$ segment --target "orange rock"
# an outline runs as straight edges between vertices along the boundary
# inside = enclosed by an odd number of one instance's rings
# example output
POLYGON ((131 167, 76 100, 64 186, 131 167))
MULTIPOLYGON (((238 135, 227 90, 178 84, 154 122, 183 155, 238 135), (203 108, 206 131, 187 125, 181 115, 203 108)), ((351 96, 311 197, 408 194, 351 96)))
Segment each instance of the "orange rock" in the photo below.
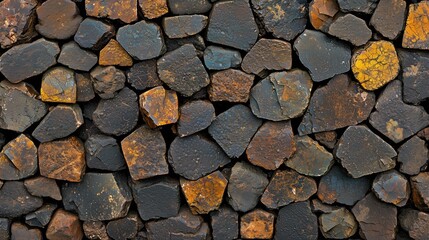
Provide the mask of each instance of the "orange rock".
POLYGON ((55 212, 49 224, 47 229, 46 234, 47 239, 52 240, 81 240, 83 237, 83 233, 81 224, 77 216, 62 209, 60 209, 55 212))
POLYGON ((47 102, 72 103, 76 103, 77 93, 77 85, 75 80, 75 76, 73 71, 67 68, 63 67, 56 67, 49 70, 44 74, 42 78, 41 89, 41 95, 42 101, 47 102))
POLYGON ((140 110, 145 120, 150 127, 154 128, 156 127, 173 123, 176 123, 179 117, 178 104, 178 98, 176 92, 171 90, 167 90, 160 86, 147 91, 140 95, 139 100, 140 110))
POLYGON ((167 4, 167 0, 139 0, 139 4, 144 16, 149 19, 157 18, 169 12, 167 4))
POLYGON ((309 8, 309 17, 310 21, 314 28, 318 30, 327 31, 329 27, 329 26, 332 22, 334 17, 337 13, 339 11, 339 7, 336 0, 314 0, 310 3, 309 8))
POLYGON ((211 83, 208 89, 208 93, 211 101, 219 101, 238 102, 242 102, 244 103, 248 101, 251 87, 252 87, 255 76, 251 74, 248 74, 239 70, 231 69, 226 70, 217 72, 211 76, 211 83))
POLYGON ((228 182, 221 172, 217 171, 194 181, 188 180, 182 178, 180 182, 182 190, 193 214, 206 214, 213 210, 217 210, 222 202, 223 195, 228 182))
POLYGON ((275 215, 260 209, 256 209, 248 213, 247 213, 241 217, 240 230, 240 234, 242 238, 247 239, 271 239, 273 235, 274 223, 275 215))
POLYGON ((105 17, 114 20, 118 19, 126 23, 130 23, 137 20, 137 0, 102 0, 104 1, 96 0, 85 0, 85 5, 86 15, 101 18, 105 17))
POLYGON ((107 45, 100 51, 99 60, 99 65, 105 65, 128 66, 132 66, 133 62, 132 58, 125 50, 116 40, 112 39, 111 39, 107 45))
POLYGON ((409 5, 409 11, 402 42, 402 46, 406 48, 429 49, 429 1, 422 1, 422 2, 409 5))

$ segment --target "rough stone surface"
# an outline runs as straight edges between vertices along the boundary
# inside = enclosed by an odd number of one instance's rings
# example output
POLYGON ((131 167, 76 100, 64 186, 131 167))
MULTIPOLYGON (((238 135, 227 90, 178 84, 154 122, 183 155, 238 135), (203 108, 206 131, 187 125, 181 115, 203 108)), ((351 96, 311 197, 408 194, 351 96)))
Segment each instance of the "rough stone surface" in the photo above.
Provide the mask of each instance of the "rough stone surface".
POLYGON ((366 24, 365 20, 362 19, 352 14, 347 14, 337 18, 330 24, 328 32, 329 34, 351 43, 356 46, 361 46, 368 42, 372 36, 372 32, 371 31, 366 24), (353 29, 353 31, 350 30, 353 29))
POLYGON ((121 149, 117 142, 115 138, 108 136, 99 134, 90 135, 85 142, 85 153, 87 166, 90 168, 102 170, 113 171, 118 171, 126 168, 124 156, 122 154, 121 149))
POLYGON ((238 232, 239 228, 238 223, 238 213, 233 210, 229 207, 223 206, 216 211, 210 212, 210 222, 212 230, 212 236, 214 240, 235 239, 238 237, 238 232))
POLYGON ((179 136, 182 137, 188 136, 207 128, 215 118, 215 109, 212 103, 208 101, 204 100, 198 100, 194 101, 191 101, 183 104, 179 109, 180 115, 177 125, 177 131, 179 136))
POLYGON ((78 216, 63 210, 64 209, 60 209, 55 212, 52 219, 47 228, 46 235, 47 239, 58 240, 64 239, 71 240, 79 240, 83 238, 83 233, 81 224, 79 220, 78 216))
POLYGON ((101 18, 108 18, 114 20, 118 19, 125 23, 130 23, 137 20, 137 0, 123 0, 119 1, 113 0, 106 0, 102 1, 94 0, 85 0, 85 5, 86 15, 101 18))
POLYGON ((56 182, 56 180, 39 176, 34 178, 28 179, 24 181, 24 185, 31 195, 41 197, 49 197, 55 200, 60 201, 62 200, 62 198, 60 190, 56 182))
POLYGON ((336 0, 313 0, 309 5, 309 18, 310 22, 312 25, 316 30, 320 30, 324 32, 328 31, 330 25, 334 19, 334 16, 338 13, 339 9, 339 8, 338 4, 336 0))
POLYGON ((127 81, 131 86, 137 90, 145 90, 145 89, 159 86, 163 85, 159 78, 157 72, 157 66, 155 60, 147 60, 149 61, 144 61, 136 63, 126 72, 127 77, 127 81))
POLYGON ((393 40, 397 38, 400 32, 404 29, 405 17, 407 6, 406 1, 400 0, 380 0, 371 18, 370 23, 378 32, 389 39, 393 40))
POLYGON ((95 92, 103 99, 110 99, 114 97, 119 90, 123 89, 126 81, 126 77, 123 71, 120 70, 113 66, 101 67, 103 66, 98 66, 93 69, 90 73, 94 88, 95 92))
POLYGON ((215 46, 211 45, 213 46, 208 46, 204 51, 204 63, 207 68, 211 70, 223 70, 231 68, 237 67, 241 64, 242 60, 242 59, 241 55, 239 51, 221 47, 215 46))
POLYGON ((311 212, 310 204, 307 200, 306 202, 293 203, 280 209, 277 219, 275 227, 275 232, 274 239, 281 240, 293 240, 297 239, 308 240, 313 240, 318 239, 318 229, 317 216, 311 212))
POLYGON ((141 11, 142 9, 143 14, 146 18, 151 19, 157 18, 169 12, 168 6, 167 4, 167 0, 139 0, 139 4, 141 11))
POLYGON ((417 175, 410 178, 410 181, 412 189, 412 199, 414 203, 415 206, 419 209, 424 211, 428 211, 429 209, 429 193, 427 190, 429 186, 429 172, 422 172, 417 175))
POLYGON ((406 230, 411 238, 414 239, 419 240, 423 240, 428 237, 429 232, 426 226, 429 220, 429 214, 428 214, 424 212, 420 212, 413 209, 405 209, 400 212, 400 213, 398 217, 399 218, 399 222, 402 228, 406 230))
POLYGON ((104 223, 100 221, 85 221, 83 224, 83 230, 85 235, 88 239, 95 240, 108 240, 110 239, 107 233, 106 227, 104 223))
POLYGON ((400 164, 399 170, 403 173, 410 175, 414 175, 418 174, 421 170, 425 170, 428 157, 428 150, 425 145, 425 141, 416 136, 414 136, 407 141, 399 147, 398 152, 398 156, 397 160, 400 164))
POLYGON ((137 213, 133 212, 131 212, 124 218, 123 218, 111 221, 106 225, 107 234, 114 239, 132 239, 136 237, 137 233, 143 226, 143 224, 137 213))
POLYGON ((77 92, 76 100, 79 102, 87 102, 91 100, 95 97, 95 95, 92 82, 88 73, 80 74, 82 73, 75 73, 75 78, 76 82, 77 92))
POLYGON ((319 132, 314 134, 315 139, 321 144, 327 148, 329 149, 333 149, 335 146, 337 142, 337 134, 336 132, 331 130, 332 131, 319 132))
POLYGON ((6 218, 0 218, 0 237, 4 239, 9 239, 10 235, 10 220, 6 218))
POLYGON ((410 4, 408 9, 409 9, 402 41, 402 47, 409 48, 421 49, 425 50, 429 49, 429 27, 426 23, 429 21, 429 17, 427 13, 429 10, 429 2, 423 1, 424 2, 410 4))
POLYGON ((162 25, 166 35, 170 38, 182 38, 190 36, 197 34, 203 30, 207 26, 208 22, 208 17, 203 15, 184 15, 180 16, 166 17, 162 19, 162 25))
POLYGON ((241 216, 240 221, 240 236, 245 239, 271 239, 273 235, 274 229, 274 222, 275 214, 259 209, 256 209, 252 211, 241 216))
POLYGON ((23 182, 17 181, 6 181, 0 189, 0 202, 2 203, 0 206, 0 217, 13 218, 19 217, 35 210, 42 206, 43 202, 42 198, 36 197, 31 195, 26 189, 23 182))
POLYGON ((167 0, 168 2, 168 6, 169 6, 172 13, 176 15, 194 14, 207 12, 211 9, 212 5, 208 0, 167 0))
POLYGON ((111 25, 101 21, 91 18, 86 18, 81 22, 77 31, 74 37, 74 41, 78 43, 82 48, 89 48, 93 50, 99 50, 114 36, 115 32, 115 28, 111 25))
POLYGON ((166 90, 163 86, 159 86, 151 89, 145 92, 140 95, 139 100, 140 110, 146 122, 150 127, 154 128, 160 126, 176 123, 179 118, 179 107, 178 98, 176 92, 171 90, 166 90))
POLYGON ((384 172, 376 176, 372 185, 372 190, 377 197, 384 202, 391 203, 399 207, 405 206, 409 198, 410 194, 410 185, 406 177, 395 170, 389 170, 391 171, 384 172))
POLYGON ((60 56, 59 54, 58 62, 72 69, 76 70, 85 71, 89 71, 96 64, 98 60, 97 55, 89 51, 80 48, 76 42, 72 41, 67 43, 62 46, 60 56))
POLYGON ((77 94, 76 93, 77 89, 73 71, 67 68, 63 67, 56 67, 52 68, 43 74, 41 88, 41 97, 42 101, 47 102, 72 103, 75 103, 77 94))
POLYGON ((44 228, 49 223, 54 212, 57 208, 57 204, 50 203, 46 203, 40 208, 35 211, 30 213, 25 216, 25 223, 30 226, 44 228))
POLYGON ((352 237, 356 232, 358 228, 358 225, 353 215, 345 208, 340 208, 331 212, 322 214, 319 217, 319 227, 322 233, 325 238, 334 239, 344 239, 352 237))
POLYGON ((339 8, 340 6, 341 11, 346 12, 357 12, 362 13, 369 14, 373 13, 374 9, 375 9, 379 0, 338 0, 339 8))
POLYGON ((197 56, 202 59, 205 50, 206 48, 205 39, 200 35, 194 35, 189 37, 183 38, 173 39, 167 38, 165 39, 167 48, 167 51, 170 52, 179 48, 187 44, 191 44, 195 47, 197 52, 197 56))
POLYGON ((209 95, 210 101, 219 101, 238 102, 245 103, 248 101, 251 87, 252 87, 255 76, 250 74, 245 73, 239 70, 233 69, 229 69, 221 71, 214 73, 211 77, 211 82, 209 86, 207 91, 209 95))
POLYGON ((125 50, 116 40, 112 39, 108 42, 108 43, 100 52, 99 64, 102 65, 111 65, 120 66, 124 67, 133 65, 133 61, 131 57, 125 50))
POLYGON ((42 232, 39 230, 41 229, 31 229, 29 228, 25 225, 21 223, 17 222, 16 222, 11 225, 11 240, 27 239, 36 240, 42 240, 42 232))

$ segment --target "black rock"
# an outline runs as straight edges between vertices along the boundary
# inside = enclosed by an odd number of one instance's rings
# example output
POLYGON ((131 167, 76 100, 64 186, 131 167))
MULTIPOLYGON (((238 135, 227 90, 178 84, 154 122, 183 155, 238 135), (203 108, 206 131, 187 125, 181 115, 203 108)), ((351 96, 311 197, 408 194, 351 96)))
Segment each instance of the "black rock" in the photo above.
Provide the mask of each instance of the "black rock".
POLYGON ((57 209, 57 204, 53 203, 46 203, 45 205, 33 212, 26 215, 25 218, 25 223, 30 226, 41 228, 44 228, 50 221, 54 211, 57 209))
POLYGON ((208 21, 208 17, 203 15, 182 15, 184 16, 179 16, 167 17, 163 18, 162 24, 165 34, 170 38, 182 38, 190 36, 197 34, 203 30, 207 25, 208 21))
POLYGON ((89 71, 92 67, 96 65, 98 61, 98 56, 93 53, 89 51, 80 48, 76 42, 72 41, 67 43, 62 46, 60 56, 59 54, 58 62, 72 69, 76 70, 85 71, 89 71))
POLYGON ((163 85, 159 78, 157 72, 157 65, 155 60, 147 60, 149 61, 144 61, 136 63, 126 72, 127 77, 127 81, 131 86, 137 90, 145 90, 145 89, 159 86, 163 85))
POLYGON ((95 96, 95 95, 92 82, 89 74, 85 73, 75 73, 75 78, 77 90, 76 93, 76 100, 79 102, 86 102, 92 100, 95 96))
POLYGON ((184 45, 188 44, 192 44, 196 48, 198 57, 202 58, 204 52, 206 48, 206 46, 204 38, 200 35, 194 35, 189 37, 183 38, 174 39, 166 38, 165 40, 167 48, 167 51, 170 52, 184 45))
POLYGON ((103 48, 107 43, 115 34, 115 28, 111 25, 95 19, 91 18, 86 18, 81 22, 79 27, 74 37, 74 41, 78 43, 82 48, 89 48, 93 50, 99 50, 103 48))
POLYGON ((329 34, 339 38, 339 39, 347 41, 351 43, 356 46, 361 46, 368 42, 372 36, 372 32, 371 31, 366 24, 365 20, 362 19, 352 14, 345 14, 347 15, 337 17, 331 24, 328 31, 329 34))
POLYGON ((115 220, 109 222, 106 227, 107 233, 110 237, 116 240, 121 240, 132 239, 136 236, 138 231, 143 227, 143 223, 142 222, 137 214, 138 213, 131 212, 124 218, 123 218, 115 220))
POLYGON ((223 206, 217 210, 210 213, 210 222, 212 230, 212 236, 214 240, 236 239, 238 236, 238 213, 233 210, 229 207, 223 206))
POLYGON ((410 175, 416 175, 421 171, 425 170, 427 166, 428 154, 428 149, 425 145, 425 141, 416 136, 414 136, 408 140, 398 148, 398 156, 397 160, 400 164, 400 168, 399 170, 403 173, 410 175))
POLYGON ((14 218, 22 216, 35 210, 42 206, 43 202, 42 198, 36 197, 31 195, 26 189, 23 182, 15 181, 6 181, 0 189, 0 217, 14 218))
POLYGON ((359 12, 363 13, 370 14, 373 12, 376 7, 379 0, 338 0, 339 8, 340 6, 341 11, 346 12, 359 12))
POLYGON ((5 239, 5 240, 10 238, 10 227, 11 223, 9 219, 5 218, 0 218, 0 239, 5 239))
POLYGON ((293 203, 280 209, 277 219, 275 227, 275 232, 274 239, 279 240, 293 240, 298 239, 307 240, 313 240, 318 239, 318 227, 317 216, 311 212, 310 203, 307 201, 303 202, 293 203))
POLYGON ((177 128, 178 135, 181 137, 187 136, 195 133, 207 128, 215 118, 215 109, 212 103, 208 101, 202 100, 197 100, 195 101, 191 101, 184 104, 179 109, 180 113, 180 117, 178 121, 177 128))
POLYGON ((47 178, 42 176, 38 176, 33 178, 24 180, 24 184, 29 193, 34 196, 43 197, 49 197, 55 200, 60 201, 62 200, 60 189, 55 179, 47 178))
POLYGON ((116 171, 121 170, 126 168, 125 161, 120 148, 115 138, 109 136, 96 134, 91 136, 85 141, 86 162, 88 167, 101 170, 112 171, 116 171))
POLYGON ((209 11, 211 9, 212 5, 208 0, 168 0, 168 5, 171 12, 176 15, 185 15, 190 14, 205 13, 209 11))
POLYGON ((371 18, 370 23, 377 31, 385 37, 392 40, 396 39, 400 33, 404 28, 405 19, 407 6, 406 2, 399 0, 380 0, 371 18))
POLYGON ((90 74, 94 89, 97 94, 103 99, 111 99, 116 95, 119 90, 123 89, 126 81, 126 77, 123 71, 120 70, 113 66, 109 66, 105 67, 101 66, 98 66, 92 70, 90 74))
POLYGON ((211 45, 213 46, 208 46, 204 51, 204 63, 207 68, 211 70, 222 70, 237 67, 241 64, 242 60, 240 52, 236 50, 234 50, 227 48, 215 46, 211 45))

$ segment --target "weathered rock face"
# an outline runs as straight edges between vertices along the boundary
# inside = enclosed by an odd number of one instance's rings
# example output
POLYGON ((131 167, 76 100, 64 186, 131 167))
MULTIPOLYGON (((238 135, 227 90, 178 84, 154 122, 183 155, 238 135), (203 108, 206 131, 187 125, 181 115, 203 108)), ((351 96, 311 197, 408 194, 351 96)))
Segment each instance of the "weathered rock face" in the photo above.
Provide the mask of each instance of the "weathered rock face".
POLYGON ((208 88, 209 97, 211 101, 218 101, 239 102, 244 103, 248 101, 251 87, 252 87, 254 79, 254 75, 248 74, 243 72, 239 70, 231 69, 226 70, 217 72, 211 76, 211 83, 208 88))
POLYGON ((406 177, 395 170, 392 170, 379 174, 374 180, 372 187, 374 194, 381 200, 388 203, 391 203, 399 207, 404 206, 407 202, 409 198, 410 192, 410 185, 406 177))
POLYGON ((133 65, 133 61, 131 57, 116 40, 112 39, 111 39, 105 47, 100 51, 99 64, 102 65, 115 65, 124 67, 127 66, 131 66, 133 65))
POLYGON ((178 122, 179 115, 178 105, 178 98, 176 92, 169 90, 164 89, 164 87, 160 86, 152 89, 141 94, 139 98, 140 112, 142 113, 143 117, 148 125, 153 128, 178 122))
POLYGON ((217 240, 228 239, 234 239, 238 237, 238 232, 239 228, 238 223, 238 214, 229 207, 223 206, 218 210, 210 213, 210 222, 212 229, 212 235, 213 239, 217 240))
POLYGON ((337 17, 330 25, 329 28, 328 33, 341 39, 349 42, 356 46, 360 46, 365 44, 372 36, 371 30, 367 27, 366 22, 362 19, 357 17, 352 14, 345 14, 347 15, 337 17), (353 27, 354 31, 348 31, 353 27))
POLYGON ((239 51, 221 47, 215 46, 208 46, 204 51, 204 63, 207 68, 211 70, 223 70, 228 69, 232 67, 237 67, 241 64, 242 60, 241 55, 239 51))
POLYGON ((201 15, 183 15, 185 16, 164 17, 162 23, 165 33, 169 38, 182 38, 191 36, 197 34, 203 30, 207 26, 208 22, 208 17, 201 15))
POLYGON ((429 174, 426 172, 422 172, 415 176, 411 177, 410 182, 411 182, 412 192, 412 199, 417 208, 421 210, 426 211, 429 209, 429 195, 427 191, 425 190, 428 188, 429 184, 429 174))
POLYGON ((429 214, 411 209, 405 209, 400 212, 400 213, 398 217, 399 218, 399 222, 402 228, 404 228, 408 233, 411 238, 416 239, 422 240, 427 237, 428 231, 428 229, 424 226, 426 225, 428 220, 429 220, 429 214))
POLYGON ((345 12, 356 12, 370 14, 373 12, 376 7, 379 0, 338 0, 338 3, 341 10, 345 12))
POLYGON ((111 25, 101 21, 91 18, 86 18, 81 22, 77 31, 74 37, 74 41, 78 43, 82 48, 89 48, 93 50, 100 50, 115 34, 115 28, 111 25))
POLYGON ((157 18, 169 12, 168 6, 167 4, 167 0, 138 0, 139 4, 141 11, 142 9, 143 15, 147 18, 152 19, 157 18))
POLYGON ((85 153, 87 166, 90 168, 102 170, 112 171, 116 171, 121 170, 126 168, 124 157, 122 154, 121 149, 117 142, 115 138, 108 136, 99 134, 90 135, 85 142, 85 153))
POLYGON ((403 173, 410 175, 415 175, 426 168, 425 165, 428 159, 428 150, 425 145, 425 141, 416 136, 414 136, 402 145, 400 147, 398 150, 398 156, 397 160, 400 164, 399 170, 403 173))
POLYGON ((396 39, 401 31, 403 30, 404 26, 406 10, 407 6, 406 7, 406 2, 399 0, 393 0, 395 1, 387 0, 380 0, 371 18, 370 23, 376 30, 384 36, 390 39, 396 39))
POLYGON ((421 49, 425 50, 429 49, 428 34, 428 26, 423 23, 429 20, 429 19, 426 13, 429 9, 429 2, 422 2, 420 3, 414 3, 409 6, 408 16, 406 22, 404 33, 402 41, 402 46, 406 48, 410 48, 421 49))
POLYGON ((212 103, 208 101, 204 100, 197 100, 195 101, 191 101, 184 104, 180 107, 179 112, 180 117, 177 123, 177 130, 180 137, 188 136, 195 133, 207 128, 215 118, 215 109, 212 103))
POLYGON ((273 235, 274 229, 274 221, 275 215, 260 209, 256 209, 248 213, 247 213, 240 218, 240 234, 242 238, 249 239, 271 239, 273 235))
POLYGON ((356 232, 358 228, 358 225, 352 213, 345 208, 341 208, 322 214, 319 217, 319 229, 321 230, 322 234, 325 238, 341 239, 348 238, 352 237, 356 232))
POLYGON ((293 203, 280 209, 276 222, 274 239, 284 239, 288 240, 299 239, 318 239, 318 231, 317 216, 311 212, 310 204, 307 200, 306 202, 293 203))
POLYGON ((87 15, 100 18, 108 18, 114 20, 118 19, 126 23, 130 23, 137 20, 137 0, 121 0, 120 2, 113 0, 100 1, 92 0, 85 0, 85 8, 87 15))
POLYGON ((72 41, 62 45, 61 52, 58 58, 58 62, 69 67, 70 68, 76 70, 84 71, 88 71, 96 64, 98 59, 96 55, 89 51, 80 48, 76 42, 72 41))
POLYGON ((83 238, 82 226, 79 219, 76 215, 63 210, 64 209, 60 209, 55 212, 52 219, 47 228, 46 237, 53 240, 62 239, 79 240, 83 238))
POLYGON ((334 16, 338 13, 339 9, 339 7, 337 1, 333 0, 315 0, 310 2, 309 7, 309 18, 310 22, 315 29, 320 30, 324 32, 327 32, 330 25, 334 19, 334 16))
POLYGON ((37 209, 42 206, 43 202, 42 198, 36 197, 31 195, 26 189, 24 185, 21 181, 6 181, 0 189, 0 200, 2 203, 0 206, 0 217, 11 218, 16 218, 31 212, 37 209))
POLYGON ((26 180, 25 179, 24 184, 26 188, 30 193, 30 194, 34 196, 45 197, 49 197, 58 201, 62 200, 62 198, 60 190, 56 182, 56 180, 40 176, 26 180))

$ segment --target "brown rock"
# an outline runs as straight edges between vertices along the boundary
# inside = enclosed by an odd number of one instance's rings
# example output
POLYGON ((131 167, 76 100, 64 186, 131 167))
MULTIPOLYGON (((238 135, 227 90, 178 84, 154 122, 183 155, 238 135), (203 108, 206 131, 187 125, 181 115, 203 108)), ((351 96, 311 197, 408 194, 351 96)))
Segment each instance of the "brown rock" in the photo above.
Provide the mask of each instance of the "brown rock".
POLYGON ((155 60, 147 60, 149 61, 144 61, 136 63, 127 71, 127 81, 131 86, 137 90, 145 90, 149 88, 160 86, 163 85, 157 73, 157 65, 155 60))
POLYGON ((325 131, 327 132, 323 132, 315 133, 314 135, 315 139, 321 144, 325 146, 326 148, 333 149, 337 141, 337 133, 334 131, 325 131))
POLYGON ((101 18, 108 18, 114 20, 118 19, 125 23, 130 23, 137 20, 137 0, 119 0, 121 1, 113 0, 106 0, 102 1, 96 0, 85 0, 85 5, 86 15, 101 18))
POLYGON ((112 39, 111 39, 105 47, 100 51, 99 60, 99 64, 102 65, 113 65, 125 67, 126 66, 132 66, 133 62, 132 58, 125 50, 116 40, 112 39))
POLYGON ((58 209, 54 214, 47 228, 46 233, 46 237, 50 240, 81 240, 83 237, 83 233, 81 224, 77 216, 64 210, 58 209))
POLYGON ((95 92, 103 99, 109 99, 114 98, 119 90, 123 89, 125 84, 126 78, 125 74, 120 70, 113 66, 109 66, 105 67, 101 66, 97 66, 90 73, 94 88, 95 92))
POLYGON ((397 38, 400 32, 404 29, 405 17, 407 5, 406 1, 402 0, 380 0, 371 18, 370 23, 378 32, 389 39, 393 40, 397 38))
POLYGON ((409 6, 409 10, 403 37, 402 42, 402 47, 409 48, 413 48, 426 50, 429 49, 429 26, 427 23, 429 20, 429 15, 427 14, 429 10, 429 1, 423 1, 423 2, 411 4, 409 6))
POLYGON ((34 196, 43 197, 49 197, 55 200, 60 201, 62 200, 62 198, 60 190, 56 182, 56 180, 39 176, 34 178, 28 179, 24 181, 24 184, 30 194, 34 196))
POLYGON ((157 18, 169 12, 169 10, 167 4, 167 0, 139 0, 139 5, 142 11, 144 16, 149 19, 152 19, 157 18))
POLYGON ((412 199, 414 203, 417 208, 424 211, 428 211, 429 209, 429 193, 428 188, 429 190, 429 172, 423 172, 419 174, 410 178, 411 185, 412 191, 412 199))
POLYGON ((309 6, 309 18, 310 22, 315 29, 327 32, 328 29, 333 20, 335 15, 339 12, 339 7, 336 0, 312 0, 309 6))
POLYGON ((427 127, 423 129, 417 133, 417 136, 421 138, 427 140, 425 141, 429 141, 429 127, 427 127))
POLYGON ((85 152, 83 144, 77 137, 74 136, 63 139, 39 144, 38 154, 39 162, 40 174, 45 177, 73 182, 80 182, 85 172, 85 152))
POLYGON ((372 190, 377 197, 384 202, 391 203, 399 207, 405 206, 409 198, 410 192, 410 185, 406 177, 395 170, 391 170, 386 172, 380 173, 374 180, 372 186, 372 190))
POLYGON ((319 227, 324 237, 330 239, 346 239, 352 237, 356 232, 358 228, 358 225, 352 213, 351 213, 345 208, 340 208, 327 213, 321 214, 319 217, 319 227))
POLYGON ((426 163, 428 159, 429 153, 428 149, 425 144, 425 141, 416 136, 414 136, 400 146, 398 150, 398 156, 397 160, 400 164, 400 168, 399 170, 403 173, 410 175, 414 175, 418 174, 421 170, 425 170, 427 167, 426 163))
POLYGON ((110 239, 108 235, 107 234, 106 227, 104 223, 100 221, 85 221, 83 224, 83 230, 86 237, 91 240, 108 240, 110 239))
POLYGON ((47 102, 72 103, 76 103, 77 89, 74 72, 68 68, 62 67, 56 67, 49 70, 44 74, 42 78, 41 91, 41 97, 42 101, 47 102))
POLYGON ((11 240, 41 240, 43 239, 41 231, 38 229, 30 229, 25 225, 18 222, 16 222, 11 225, 11 240))
POLYGON ((429 224, 429 214, 424 212, 422 212, 412 209, 403 209, 399 215, 399 221, 402 228, 406 230, 411 238, 417 240, 426 240, 429 235, 428 222, 429 224))
POLYGON ((185 38, 199 33, 207 26, 208 22, 208 17, 204 15, 179 15, 181 16, 163 17, 162 24, 164 32, 170 39, 181 38, 185 38))
POLYGON ((206 214, 214 210, 218 209, 222 201, 225 190, 228 182, 221 172, 217 171, 206 176, 193 181, 182 178, 181 177, 180 184, 183 192, 185 196, 187 202, 193 214, 206 214))
POLYGON ((239 70, 231 69, 226 70, 217 72, 211 76, 211 83, 208 89, 208 93, 211 101, 221 101, 236 102, 240 102, 244 103, 248 101, 251 87, 253 86, 254 75, 248 74, 243 72, 239 70))
POLYGON ((171 90, 166 90, 164 87, 160 86, 145 92, 140 95, 139 100, 140 110, 146 122, 149 126, 153 128, 173 123, 176 123, 179 117, 178 108, 178 98, 176 92, 171 90))
POLYGON ((89 74, 75 73, 75 78, 76 82, 77 92, 76 100, 79 102, 87 102, 91 100, 95 97, 95 95, 92 82, 89 74))
POLYGON ((271 239, 273 235, 274 229, 274 223, 275 215, 269 212, 260 209, 256 209, 247 213, 240 218, 240 234, 242 238, 247 239, 271 239))

